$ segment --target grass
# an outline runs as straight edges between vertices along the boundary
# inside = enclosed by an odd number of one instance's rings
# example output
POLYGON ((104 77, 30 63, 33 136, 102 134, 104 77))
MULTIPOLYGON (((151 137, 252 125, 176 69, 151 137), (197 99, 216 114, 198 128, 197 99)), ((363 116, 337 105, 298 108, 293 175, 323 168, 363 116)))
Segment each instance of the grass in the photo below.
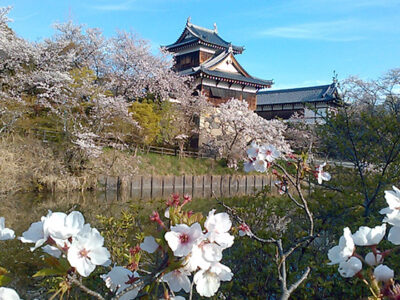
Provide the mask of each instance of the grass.
POLYGON ((163 155, 152 153, 140 153, 135 157, 131 152, 105 148, 102 154, 98 157, 87 157, 73 145, 66 143, 45 143, 33 136, 21 136, 19 134, 0 137, 0 194, 6 194, 14 192, 25 192, 34 191, 38 192, 82 190, 96 188, 99 175, 119 177, 123 180, 133 175, 208 175, 224 175, 243 174, 242 168, 235 170, 227 168, 225 160, 218 160, 207 158, 191 158, 187 157, 181 158, 174 156, 163 155))
POLYGON ((138 171, 139 175, 202 175, 211 174, 215 175, 236 174, 244 174, 241 167, 237 170, 231 169, 226 167, 226 162, 223 160, 216 160, 208 158, 192 158, 188 157, 180 158, 175 156, 163 155, 152 153, 146 154, 139 154, 140 162, 138 165, 138 171))

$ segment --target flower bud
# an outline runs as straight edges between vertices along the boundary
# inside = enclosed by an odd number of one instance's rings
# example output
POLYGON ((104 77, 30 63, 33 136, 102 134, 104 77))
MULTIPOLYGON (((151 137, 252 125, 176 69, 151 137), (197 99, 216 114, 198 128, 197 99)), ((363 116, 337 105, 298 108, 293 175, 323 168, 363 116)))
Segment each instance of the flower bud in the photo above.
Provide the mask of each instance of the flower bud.
POLYGON ((381 281, 386 282, 392 278, 394 277, 394 271, 385 265, 384 265, 380 264, 382 265, 377 266, 374 271, 374 276, 377 281, 381 281))
POLYGON ((379 251, 378 252, 376 255, 372 252, 370 252, 365 256, 365 260, 368 265, 373 266, 377 266, 377 265, 382 263, 383 262, 383 258, 379 251))

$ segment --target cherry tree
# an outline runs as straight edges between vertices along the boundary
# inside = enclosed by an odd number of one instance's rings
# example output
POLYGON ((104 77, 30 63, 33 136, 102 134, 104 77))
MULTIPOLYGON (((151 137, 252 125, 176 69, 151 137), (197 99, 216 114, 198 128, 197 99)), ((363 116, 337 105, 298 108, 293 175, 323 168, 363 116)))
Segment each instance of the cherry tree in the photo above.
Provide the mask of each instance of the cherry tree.
MULTIPOLYGON (((86 152, 94 154, 99 153, 99 145, 125 145, 134 140, 132 132, 137 132, 138 124, 133 120, 131 103, 146 98, 161 102, 172 98, 179 102, 178 109, 183 119, 188 120, 187 113, 192 118, 195 106, 186 104, 193 102, 192 89, 189 80, 171 71, 171 61, 164 52, 154 56, 150 51, 149 43, 131 33, 119 32, 114 37, 106 39, 99 29, 74 24, 70 22, 55 25, 56 34, 38 43, 32 43, 17 36, 7 25, 9 8, 3 8, 0 12, 0 92, 1 98, 0 109, 1 131, 12 129, 13 125, 20 126, 19 120, 25 120, 27 129, 35 128, 35 120, 43 117, 52 121, 51 127, 86 152), (193 110, 187 110, 190 105, 193 110)), ((180 131, 176 135, 188 133, 180 131)))
POLYGON ((241 101, 236 99, 232 99, 223 104, 212 114, 211 118, 215 120, 219 120, 221 134, 215 137, 210 133, 206 134, 207 144, 205 146, 218 152, 221 157, 227 158, 228 162, 228 166, 236 166, 239 160, 243 160, 246 156, 245 148, 252 142, 265 143, 273 145, 280 151, 289 152, 290 148, 283 136, 286 127, 285 124, 277 120, 265 120, 249 109, 247 101, 241 101))

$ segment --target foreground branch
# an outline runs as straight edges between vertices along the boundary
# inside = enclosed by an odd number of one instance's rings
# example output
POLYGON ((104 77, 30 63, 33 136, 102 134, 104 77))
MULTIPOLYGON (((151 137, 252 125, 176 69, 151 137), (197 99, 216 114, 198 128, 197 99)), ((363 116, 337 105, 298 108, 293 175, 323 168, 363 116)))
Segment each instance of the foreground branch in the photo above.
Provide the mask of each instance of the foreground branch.
POLYGON ((99 300, 105 300, 105 298, 103 296, 96 292, 92 290, 91 290, 82 284, 75 276, 76 275, 68 275, 68 280, 72 283, 79 287, 82 291, 91 296, 94 297, 99 300))

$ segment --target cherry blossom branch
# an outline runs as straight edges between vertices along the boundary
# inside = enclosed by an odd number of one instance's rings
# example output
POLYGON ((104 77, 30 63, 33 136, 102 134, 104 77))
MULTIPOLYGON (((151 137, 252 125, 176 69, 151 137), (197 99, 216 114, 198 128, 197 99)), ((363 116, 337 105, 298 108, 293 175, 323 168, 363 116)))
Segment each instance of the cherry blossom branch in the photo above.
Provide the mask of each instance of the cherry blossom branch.
POLYGON ((304 209, 304 205, 303 205, 296 200, 291 193, 287 190, 285 192, 292 201, 293 203, 294 201, 295 205, 297 205, 299 208, 304 209))
MULTIPOLYGON (((228 212, 230 216, 231 216, 240 224, 247 223, 237 214, 236 210, 227 205, 221 200, 219 200, 213 192, 213 195, 214 197, 217 201, 217 203, 224 207, 228 212)), ((262 243, 275 243, 278 241, 274 238, 264 239, 255 235, 250 229, 248 233, 247 231, 247 235, 251 238, 256 240, 262 243)))
POLYGON ((105 298, 103 296, 96 292, 88 288, 81 283, 75 276, 76 275, 68 275, 68 280, 72 283, 79 287, 82 291, 89 295, 94 297, 99 300, 105 300, 105 298))
POLYGON ((120 299, 127 293, 133 290, 138 288, 140 290, 144 285, 145 280, 138 280, 138 281, 125 289, 120 293, 119 294, 112 298, 112 300, 116 300, 120 299))
POLYGON ((298 287, 302 282, 306 280, 311 270, 310 266, 309 268, 308 266, 305 271, 300 278, 296 282, 292 284, 288 290, 288 298, 298 287))
POLYGON ((139 290, 145 286, 148 282, 150 282, 156 278, 158 278, 167 265, 168 261, 168 255, 166 255, 160 264, 160 266, 149 276, 139 278, 135 283, 125 289, 120 293, 113 298, 111 299, 113 300, 117 300, 119 299, 127 293, 133 290, 138 288, 139 290))
POLYGON ((302 203, 303 207, 302 207, 306 214, 308 218, 310 224, 309 231, 309 236, 313 236, 314 228, 314 223, 313 216, 308 206, 308 202, 305 198, 302 192, 301 183, 301 181, 297 179, 298 174, 300 173, 299 168, 300 170, 300 161, 297 162, 297 167, 296 180, 293 180, 292 176, 290 175, 284 167, 278 164, 273 164, 280 170, 281 170, 289 181, 294 187, 302 203))
POLYGON ((191 284, 190 292, 189 296, 189 300, 192 300, 193 296, 193 291, 194 283, 194 279, 191 284))
MULTIPOLYGON (((282 239, 263 239, 254 234, 250 229, 246 230, 246 235, 262 243, 272 243, 276 245, 277 249, 277 258, 276 256, 278 278, 280 282, 281 290, 281 299, 287 300, 290 296, 298 287, 301 284, 306 280, 311 271, 310 267, 306 268, 298 280, 293 283, 288 287, 287 268, 286 262, 288 258, 294 251, 300 247, 305 246, 305 242, 309 245, 318 235, 314 235, 314 222, 313 215, 309 208, 307 199, 304 197, 302 189, 302 174, 305 167, 301 160, 297 160, 296 172, 293 176, 282 166, 278 164, 274 164, 284 175, 290 184, 294 187, 301 202, 299 202, 286 188, 285 192, 293 203, 304 211, 309 221, 309 226, 308 235, 291 244, 291 246, 285 251, 282 243, 282 239)), ((220 205, 222 205, 233 218, 235 220, 241 224, 247 224, 240 216, 238 216, 236 211, 221 201, 214 195, 220 205)))

